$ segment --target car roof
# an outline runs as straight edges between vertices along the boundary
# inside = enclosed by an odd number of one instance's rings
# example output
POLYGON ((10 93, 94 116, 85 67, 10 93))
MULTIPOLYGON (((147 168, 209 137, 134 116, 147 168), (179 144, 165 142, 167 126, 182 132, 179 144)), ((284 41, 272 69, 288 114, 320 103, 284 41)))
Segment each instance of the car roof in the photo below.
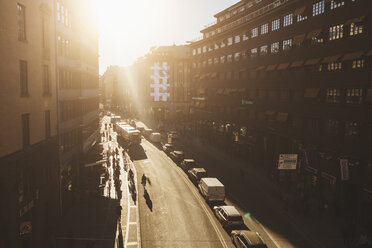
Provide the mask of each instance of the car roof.
POLYGON ((193 159, 184 159, 185 162, 192 163, 196 161, 193 159))
POLYGON ((174 153, 176 153, 183 154, 184 152, 179 150, 175 150, 174 153))
POLYGON ((162 135, 158 132, 153 132, 150 134, 155 135, 162 135))
POLYGON ((265 245, 264 241, 262 239, 257 232, 245 230, 240 230, 242 231, 239 231, 241 235, 245 237, 245 238, 251 246, 252 245, 265 245))
POLYGON ((203 168, 194 168, 192 169, 196 172, 205 172, 207 171, 203 168))
POLYGON ((169 146, 170 147, 174 145, 172 144, 166 143, 165 146, 169 146))
POLYGON ((240 214, 234 206, 229 206, 230 205, 226 206, 220 206, 220 208, 224 209, 227 214, 231 216, 240 216, 240 214))
POLYGON ((203 178, 202 181, 203 179, 205 183, 210 184, 214 184, 214 186, 220 187, 224 187, 224 185, 216 178, 203 178))

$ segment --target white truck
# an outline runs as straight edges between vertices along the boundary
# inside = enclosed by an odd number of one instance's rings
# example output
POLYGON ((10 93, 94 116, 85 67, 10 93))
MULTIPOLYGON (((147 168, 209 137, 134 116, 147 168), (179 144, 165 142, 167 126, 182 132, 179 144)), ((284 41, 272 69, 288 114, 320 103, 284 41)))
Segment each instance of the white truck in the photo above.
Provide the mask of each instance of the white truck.
POLYGON ((202 178, 198 186, 200 192, 206 200, 208 202, 223 202, 225 199, 225 188, 223 184, 216 178, 202 178))

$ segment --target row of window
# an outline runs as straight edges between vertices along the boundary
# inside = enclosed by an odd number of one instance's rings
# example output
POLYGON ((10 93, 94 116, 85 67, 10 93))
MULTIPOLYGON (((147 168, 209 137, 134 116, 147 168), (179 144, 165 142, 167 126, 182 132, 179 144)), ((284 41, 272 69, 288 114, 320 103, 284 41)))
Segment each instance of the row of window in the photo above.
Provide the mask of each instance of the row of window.
MULTIPOLYGON (((23 97, 29 96, 28 81, 28 65, 27 61, 21 60, 19 61, 20 81, 20 95, 23 97)), ((51 94, 51 85, 50 74, 50 70, 48 65, 43 65, 43 76, 42 83, 43 95, 46 96, 50 96, 51 94)))
POLYGON ((60 147, 62 152, 65 152, 71 149, 77 145, 81 143, 81 133, 80 129, 74 129, 69 132, 60 135, 60 147))
MULTIPOLYGON (((22 114, 21 118, 22 124, 22 140, 23 148, 25 148, 29 146, 30 144, 30 114, 26 113, 28 114, 22 114)), ((49 138, 51 135, 51 129, 50 114, 50 110, 45 110, 44 112, 44 116, 45 134, 45 138, 49 138)))
MULTIPOLYGON (((283 51, 287 51, 291 49, 293 44, 299 46, 308 40, 313 45, 323 43, 326 37, 324 32, 319 31, 313 34, 308 34, 312 36, 305 39, 305 35, 302 35, 302 38, 298 39, 299 35, 293 38, 282 40, 282 47, 278 41, 271 43, 270 48, 270 53, 279 53, 281 46, 283 51)), ((328 39, 331 41, 340 39, 344 37, 344 24, 329 27, 328 39)), ((266 43, 258 48, 250 48, 250 57, 255 57, 259 55, 264 55, 268 54, 269 48, 266 43)), ((349 34, 350 37, 363 33, 363 25, 360 23, 351 23, 349 27, 350 27, 349 34)), ((198 53, 203 53, 213 50, 212 45, 207 49, 206 45, 201 48, 198 48, 198 53)), ((216 42, 214 45, 214 51, 220 47, 224 47, 226 43, 222 40, 219 46, 216 42)), ((227 45, 233 45, 233 38, 231 37, 226 40, 227 45)), ((235 43, 240 43, 240 37, 238 34, 235 38, 235 43)), ((196 54, 196 50, 194 48, 193 52, 194 56, 196 54)), ((247 51, 243 51, 242 54, 246 55, 247 51)), ((243 38, 244 41, 244 35, 243 38)))
POLYGON ((61 2, 57 1, 57 20, 61 23, 67 27, 71 27, 71 13, 69 9, 63 4, 61 2))
MULTIPOLYGON (((259 34, 263 35, 269 33, 269 22, 261 25, 250 30, 250 32, 246 32, 242 34, 239 34, 221 41, 208 46, 206 44, 202 47, 192 49, 192 55, 204 53, 208 51, 212 51, 227 46, 247 40, 250 38, 254 38, 259 36, 259 34)), ((329 34, 330 40, 342 38, 343 34, 342 25, 338 25, 330 27, 329 34)), ((324 13, 324 0, 313 5, 313 16, 318 15, 324 13)), ((294 13, 291 13, 284 16, 282 21, 283 27, 293 24, 294 13)), ((354 22, 350 28, 350 36, 357 34, 362 33, 362 27, 357 26, 354 22)), ((280 18, 272 21, 271 24, 271 31, 274 31, 280 29, 281 20, 280 18)), ((344 6, 344 1, 335 3, 337 2, 331 1, 331 9, 335 9, 335 6, 344 6)), ((299 22, 307 19, 307 17, 300 14, 297 17, 297 22, 299 22)))
POLYGON ((92 99, 76 100, 64 101, 60 102, 61 121, 66 121, 77 118, 82 115, 84 115, 88 113, 97 109, 99 104, 99 99, 97 98, 90 98, 92 99))
POLYGON ((57 47, 58 55, 67 57, 71 56, 72 52, 72 47, 71 40, 65 38, 61 36, 58 36, 57 39, 57 47))
POLYGON ((248 9, 261 2, 263 1, 261 0, 253 0, 255 1, 250 1, 245 4, 245 5, 235 8, 223 15, 218 18, 218 22, 221 22, 230 18, 248 9))

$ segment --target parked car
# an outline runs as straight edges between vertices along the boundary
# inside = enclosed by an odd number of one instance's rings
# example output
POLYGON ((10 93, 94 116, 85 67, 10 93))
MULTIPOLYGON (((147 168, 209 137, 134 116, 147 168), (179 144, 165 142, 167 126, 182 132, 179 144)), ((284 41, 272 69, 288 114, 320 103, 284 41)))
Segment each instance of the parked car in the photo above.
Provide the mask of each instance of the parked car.
POLYGON ((199 183, 198 186, 200 192, 206 200, 208 202, 223 202, 225 199, 225 188, 223 184, 216 178, 202 178, 199 183))
POLYGON ((143 132, 144 137, 148 138, 153 131, 154 130, 150 129, 145 128, 143 132))
POLYGON ((217 218, 222 224, 224 227, 239 226, 240 226, 244 225, 243 219, 241 215, 234 206, 215 206, 213 209, 215 214, 217 218))
POLYGON ((231 231, 231 238, 234 245, 238 248, 267 248, 267 247, 260 235, 257 232, 245 230, 235 230, 231 231))
POLYGON ((150 134, 149 139, 151 142, 156 143, 160 143, 161 141, 161 134, 157 132, 154 132, 150 134))
POLYGON ((167 134, 168 138, 169 136, 173 139, 178 139, 179 137, 178 132, 176 131, 171 131, 167 132, 167 134))
POLYGON ((180 168, 182 168, 184 172, 186 172, 191 169, 196 167, 196 164, 194 159, 183 159, 183 160, 180 164, 180 168))
POLYGON ((179 163, 184 159, 184 152, 182 151, 176 150, 171 152, 170 151, 170 156, 173 161, 178 164, 179 163))
POLYGON ((194 168, 190 170, 189 169, 187 173, 190 180, 196 185, 198 185, 201 179, 208 176, 206 170, 203 168, 194 168))
POLYGON ((170 152, 174 150, 174 146, 172 144, 166 143, 167 144, 163 144, 162 147, 163 151, 167 154, 171 153, 170 152))

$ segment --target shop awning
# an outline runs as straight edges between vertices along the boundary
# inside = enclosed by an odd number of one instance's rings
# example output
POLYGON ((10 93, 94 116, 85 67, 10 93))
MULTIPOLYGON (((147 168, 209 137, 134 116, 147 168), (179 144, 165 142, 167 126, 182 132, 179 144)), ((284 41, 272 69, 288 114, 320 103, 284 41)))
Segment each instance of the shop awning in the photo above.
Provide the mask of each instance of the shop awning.
POLYGON ((299 34, 301 35, 294 36, 293 39, 293 44, 297 44, 302 43, 305 38, 305 34, 299 34))
POLYGON ((266 110, 264 114, 266 115, 270 115, 268 116, 273 115, 276 113, 273 111, 267 110, 267 112, 266 110))
POLYGON ((368 88, 367 93, 365 98, 365 102, 372 103, 372 88, 368 88))
POLYGON ((352 60, 360 58, 360 57, 365 53, 360 51, 358 52, 349 53, 345 55, 344 56, 342 60, 352 60))
POLYGON ((303 65, 304 61, 305 60, 300 60, 302 61, 298 61, 292 62, 292 63, 290 67, 299 67, 303 65))
POLYGON ((287 69, 290 63, 282 63, 281 65, 280 63, 277 69, 278 70, 280 70, 287 69))
POLYGON ((263 66, 258 67, 254 70, 262 70, 267 66, 265 65, 263 66))
POLYGON ((337 56, 331 56, 325 57, 322 61, 322 63, 330 63, 336 61, 339 57, 340 59, 340 55, 335 55, 337 56))
POLYGON ((304 95, 304 98, 316 98, 318 96, 320 89, 318 88, 307 88, 304 95))
POLYGON ((294 11, 293 15, 296 16, 300 15, 304 13, 306 9, 306 6, 304 6, 294 11))
POLYGON ((320 58, 311 58, 313 59, 308 59, 305 63, 305 65, 313 65, 317 64, 320 60, 320 58))
POLYGON ((267 66, 266 71, 271 71, 275 70, 275 69, 277 65, 275 64, 273 65, 271 65, 267 66))
POLYGON ((277 120, 281 122, 286 122, 288 117, 288 113, 280 112, 278 112, 277 116, 277 120))
POLYGON ((306 39, 311 39, 313 37, 318 37, 319 35, 322 31, 322 29, 316 29, 318 30, 314 30, 308 33, 306 37, 306 39))
POLYGON ((348 25, 352 23, 358 23, 362 22, 365 16, 359 16, 361 17, 357 17, 352 19, 347 20, 344 25, 348 25))

